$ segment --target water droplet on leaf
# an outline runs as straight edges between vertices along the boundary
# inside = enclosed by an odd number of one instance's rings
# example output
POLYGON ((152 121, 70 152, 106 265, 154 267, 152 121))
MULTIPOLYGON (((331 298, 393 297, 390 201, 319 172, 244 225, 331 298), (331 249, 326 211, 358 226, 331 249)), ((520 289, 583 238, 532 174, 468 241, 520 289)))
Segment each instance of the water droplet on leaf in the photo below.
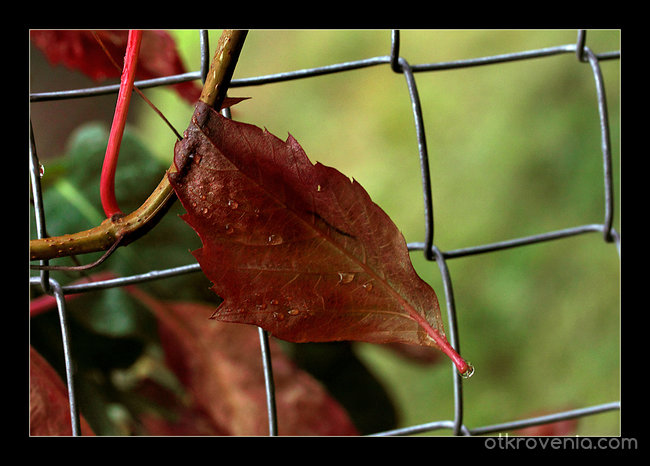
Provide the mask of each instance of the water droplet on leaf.
POLYGON ((291 316, 295 316, 299 314, 301 312, 297 309, 292 309, 286 312, 291 316))
POLYGON ((373 285, 372 282, 368 282, 363 285, 363 286, 366 291, 371 291, 373 289, 373 285))
POLYGON ((341 283, 345 284, 349 283, 353 280, 355 275, 351 273, 338 272, 339 278, 339 283, 341 283))
POLYGON ((226 234, 228 234, 229 235, 234 233, 234 229, 230 224, 226 224, 225 226, 226 234))
POLYGON ((228 201, 228 205, 232 210, 237 209, 239 205, 238 202, 235 201, 231 199, 228 201))
POLYGON ((282 237, 278 235, 269 235, 268 239, 267 240, 269 244, 273 245, 277 245, 282 243, 283 241, 282 237))

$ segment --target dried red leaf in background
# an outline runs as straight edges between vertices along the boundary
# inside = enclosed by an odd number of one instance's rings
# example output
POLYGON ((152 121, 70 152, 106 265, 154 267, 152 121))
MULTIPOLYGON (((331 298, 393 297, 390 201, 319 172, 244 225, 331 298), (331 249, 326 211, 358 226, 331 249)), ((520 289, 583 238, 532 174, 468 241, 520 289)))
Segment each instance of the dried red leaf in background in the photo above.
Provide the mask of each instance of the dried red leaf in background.
MULTIPOLYGON (((31 30, 30 35, 32 43, 41 50, 52 65, 62 64, 68 68, 78 70, 97 81, 120 77, 120 70, 116 69, 104 52, 90 30, 31 30)), ((148 79, 185 73, 185 68, 172 37, 167 31, 145 30, 143 36, 136 75, 137 79, 148 79)), ((95 31, 117 64, 122 66, 128 37, 128 30, 100 30, 95 31)), ((194 81, 190 81, 172 85, 182 98, 192 104, 198 100, 202 88, 194 81)))
MULTIPOLYGON (((72 426, 70 416, 69 400, 66 387, 57 373, 41 355, 30 346, 30 436, 72 436, 72 426)), ((80 422, 81 434, 85 436, 95 435, 83 417, 81 417, 80 422)))
POLYGON ((227 430, 216 425, 209 414, 194 402, 182 398, 150 377, 140 381, 136 390, 137 394, 149 402, 153 402, 157 408, 155 412, 151 410, 142 412, 137 416, 137 424, 134 428, 134 435, 159 436, 221 436, 230 435, 227 430))
POLYGON ((178 172, 170 175, 170 181, 187 212, 183 217, 199 234, 204 247, 193 252, 205 274, 214 284, 213 291, 225 300, 212 316, 217 320, 254 324, 285 340, 296 342, 346 340, 358 340, 377 343, 396 342, 438 347, 452 359, 462 374, 471 368, 451 347, 445 338, 437 298, 432 288, 417 275, 411 263, 405 240, 390 218, 373 202, 361 186, 334 169, 318 163, 312 164, 296 140, 289 136, 286 142, 257 127, 227 119, 200 101, 184 138, 175 145, 175 164, 178 172))
MULTIPOLYGON (((544 424, 519 429, 513 432, 514 435, 523 436, 568 436, 576 434, 578 425, 578 418, 572 418, 544 424)), ((546 411, 538 411, 526 417, 536 417, 551 414, 559 411, 546 411)))
MULTIPOLYGON (((158 301, 136 288, 129 287, 130 293, 153 311, 158 318, 160 335, 168 365, 191 394, 193 405, 181 411, 180 424, 192 424, 188 417, 197 416, 204 432, 215 429, 210 435, 268 435, 268 423, 265 384, 262 368, 259 335, 256 328, 244 325, 228 324, 209 319, 214 307, 206 304, 158 301), (206 414, 212 422, 206 421, 206 414)), ((315 436, 336 435, 357 435, 357 431, 342 407, 328 395, 324 388, 308 374, 302 371, 283 355, 279 347, 271 339, 270 343, 274 378, 279 434, 315 436)), ((148 417, 147 423, 156 432, 172 432, 180 436, 179 426, 148 417)))
MULTIPOLYGON (((57 308, 56 298, 52 295, 44 294, 31 300, 30 301, 30 318, 57 308)), ((116 275, 110 271, 103 271, 85 276, 80 279, 71 282, 70 285, 75 285, 79 284, 105 280, 116 278, 116 275)), ((68 303, 73 300, 82 296, 82 294, 70 294, 66 296, 66 302, 68 303)))

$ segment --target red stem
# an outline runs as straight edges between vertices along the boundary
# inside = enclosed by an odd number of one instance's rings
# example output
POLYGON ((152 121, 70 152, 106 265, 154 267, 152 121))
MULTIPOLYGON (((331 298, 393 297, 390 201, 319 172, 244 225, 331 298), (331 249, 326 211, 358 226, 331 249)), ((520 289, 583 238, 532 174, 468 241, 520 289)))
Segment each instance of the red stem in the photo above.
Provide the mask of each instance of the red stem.
POLYGON ((107 217, 111 217, 116 214, 122 214, 116 199, 114 181, 120 146, 124 130, 135 77, 136 65, 142 37, 142 30, 130 30, 129 33, 121 79, 120 88, 102 170, 100 184, 100 195, 103 209, 107 217))

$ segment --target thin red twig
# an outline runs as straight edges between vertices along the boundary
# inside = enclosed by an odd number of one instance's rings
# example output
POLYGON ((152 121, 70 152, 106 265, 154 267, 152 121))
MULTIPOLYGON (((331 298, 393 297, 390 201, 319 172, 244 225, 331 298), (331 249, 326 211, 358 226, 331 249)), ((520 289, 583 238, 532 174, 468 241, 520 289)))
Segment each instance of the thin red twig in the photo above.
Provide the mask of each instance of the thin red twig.
POLYGON ((142 35, 142 31, 130 29, 122 73, 120 88, 102 170, 100 182, 100 195, 103 209, 107 217, 122 213, 115 196, 115 175, 118 157, 133 87, 136 67, 142 35))
MULTIPOLYGON (((163 114, 138 88, 139 87, 133 86, 133 90, 150 106, 163 121, 172 131, 176 136, 178 140, 182 140, 182 136, 180 134, 163 114)), ((120 67, 113 58, 111 54, 108 50, 99 36, 95 31, 91 31, 93 36, 100 46, 109 60, 117 70, 121 72, 121 68, 120 67)))

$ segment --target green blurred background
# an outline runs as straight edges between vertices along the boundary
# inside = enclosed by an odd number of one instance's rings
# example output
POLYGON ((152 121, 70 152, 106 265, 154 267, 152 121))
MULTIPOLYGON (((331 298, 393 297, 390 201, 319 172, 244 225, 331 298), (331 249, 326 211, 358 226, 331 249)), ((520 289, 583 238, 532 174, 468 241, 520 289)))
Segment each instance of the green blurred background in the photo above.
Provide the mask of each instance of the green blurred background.
MULTIPOLYGON (((595 85, 591 67, 568 54, 502 64, 416 74, 429 153, 435 220, 435 244, 444 251, 604 221, 603 168, 595 85)), ((596 233, 502 251, 449 260, 463 356, 474 364, 477 373, 464 384, 464 421, 468 428, 620 400, 620 264, 616 248, 596 233)), ((230 89, 229 95, 251 97, 233 108, 232 118, 265 127, 282 139, 291 132, 310 157, 357 179, 404 233, 407 243, 424 241, 424 219, 417 143, 410 101, 404 75, 393 73, 388 64, 288 82, 230 89)), ((390 54, 390 30, 252 30, 248 35, 235 72, 235 79, 314 67, 390 54)), ((385 387, 397 410, 397 427, 453 418, 452 369, 448 362, 427 366, 407 361, 383 347, 355 343, 353 352, 385 387)), ((576 30, 402 30, 400 54, 412 65, 507 53, 575 43, 576 30)), ((611 132, 615 195, 615 228, 620 231, 620 59, 601 62, 606 91, 611 132)), ((130 128, 163 167, 171 163, 174 136, 150 109, 133 99, 136 106, 129 117, 130 128)), ((179 130, 186 128, 193 109, 169 89, 149 89, 145 92, 179 130)), ((577 435, 619 435, 620 428, 618 411, 581 419, 577 435)), ((172 31, 188 70, 199 69, 199 31, 172 31)), ((445 296, 437 264, 425 260, 421 251, 411 253, 417 272, 437 290, 446 322, 445 296)), ((586 44, 596 53, 620 50, 620 30, 589 30, 586 44)), ((187 245, 182 244, 176 265, 192 262, 187 245)), ((209 33, 213 51, 221 31, 209 33)), ((106 115, 112 115, 113 97, 106 100, 106 115)), ((49 156, 61 155, 58 150, 51 146, 49 156)))

